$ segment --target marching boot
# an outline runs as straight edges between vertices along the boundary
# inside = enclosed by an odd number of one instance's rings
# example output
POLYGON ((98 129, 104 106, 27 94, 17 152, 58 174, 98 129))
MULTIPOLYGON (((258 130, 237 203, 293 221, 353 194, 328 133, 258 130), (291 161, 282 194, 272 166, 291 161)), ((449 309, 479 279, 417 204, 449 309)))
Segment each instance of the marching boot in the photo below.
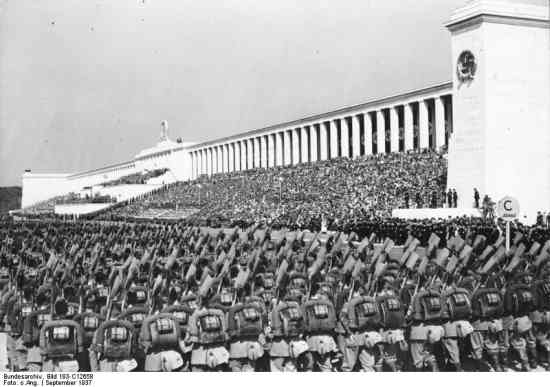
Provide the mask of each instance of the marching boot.
POLYGON ((439 368, 437 362, 438 361, 434 358, 433 360, 429 360, 427 363, 428 366, 430 370, 430 372, 439 372, 439 368))
POLYGON ((538 365, 538 355, 536 347, 530 347, 529 349, 528 347, 528 352, 529 364, 532 369, 536 369, 538 365))
POLYGON ((500 353, 501 363, 503 371, 505 370, 509 370, 510 366, 509 365, 508 354, 506 353, 500 353))
POLYGON ((455 372, 462 372, 464 371, 460 362, 456 363, 453 363, 454 369, 455 367, 455 372))
POLYGON ((482 372, 486 371, 487 365, 486 367, 486 362, 482 359, 475 359, 474 362, 475 371, 482 372))
POLYGON ((502 372, 503 370, 503 369, 500 362, 499 355, 497 354, 491 354, 490 357, 490 363, 495 372, 502 372))

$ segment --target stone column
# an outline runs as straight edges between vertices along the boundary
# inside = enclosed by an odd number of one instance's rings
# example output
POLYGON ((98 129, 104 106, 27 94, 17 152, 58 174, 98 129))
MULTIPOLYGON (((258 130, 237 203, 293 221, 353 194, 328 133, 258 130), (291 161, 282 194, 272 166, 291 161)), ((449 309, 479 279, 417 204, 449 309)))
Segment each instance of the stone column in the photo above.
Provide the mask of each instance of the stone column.
POLYGON ((234 143, 230 143, 227 145, 228 149, 228 172, 233 172, 235 169, 235 158, 234 143))
POLYGON ((192 180, 194 178, 196 174, 196 169, 195 171, 196 165, 196 159, 195 152, 191 152, 190 154, 191 158, 191 176, 192 180))
POLYGON ((247 162, 248 158, 247 153, 247 145, 248 145, 246 140, 242 140, 240 141, 241 147, 241 170, 243 171, 247 169, 247 162))
POLYGON ((309 161, 308 148, 308 128, 309 127, 305 126, 301 128, 301 159, 302 163, 306 163, 309 161))
POLYGON ((390 123, 390 152, 399 152, 399 125, 398 112, 396 107, 392 107, 389 109, 390 123))
POLYGON ((419 102, 419 139, 420 149, 424 149, 429 147, 429 122, 428 107, 427 102, 423 100, 419 102))
POLYGON ((254 164, 255 160, 254 151, 255 142, 253 138, 249 138, 251 139, 246 140, 247 144, 247 169, 252 169, 255 167, 254 164))
POLYGON ((217 148, 218 150, 218 167, 217 169, 218 173, 223 173, 224 169, 224 159, 223 148, 220 144, 217 148))
POLYGON ((212 149, 212 175, 216 174, 218 171, 218 148, 215 146, 214 146, 210 149, 212 149))
POLYGON ((268 149, 268 167, 274 167, 275 165, 275 140, 274 136, 276 136, 272 133, 269 133, 267 137, 268 141, 267 145, 268 149))
POLYGON ((292 154, 293 159, 292 161, 293 165, 295 165, 299 164, 300 160, 300 152, 299 141, 298 132, 301 128, 294 128, 296 129, 292 129, 292 154))
POLYGON ((349 127, 348 120, 344 117, 340 119, 341 131, 340 130, 341 136, 341 153, 342 157, 350 157, 349 152, 349 132, 350 128, 349 127))
POLYGON ((355 158, 360 156, 360 125, 359 116, 357 115, 353 115, 352 118, 352 153, 351 157, 355 158))
POLYGON ((373 142, 372 136, 373 124, 371 115, 367 112, 366 111, 363 115, 364 119, 364 127, 365 155, 370 155, 373 153, 372 148, 373 150, 373 146, 372 142, 373 142))
POLYGON ((279 132, 275 133, 275 158, 276 166, 282 166, 284 162, 283 157, 283 132, 279 132))
POLYGON ((320 154, 319 156, 321 161, 327 160, 328 157, 327 152, 328 147, 327 132, 327 126, 325 122, 321 122, 319 125, 320 131, 319 139, 320 143, 320 154))
POLYGON ((285 130, 283 136, 284 134, 284 165, 290 165, 291 163, 291 154, 292 150, 291 143, 291 133, 287 130, 285 130))
POLYGON ((444 100, 440 96, 434 98, 435 114, 435 149, 439 149, 441 147, 445 145, 445 113, 444 100))
POLYGON ((377 114, 377 153, 385 153, 385 120, 384 115, 382 110, 378 110, 376 114, 377 114))
POLYGON ((413 137, 414 133, 413 122, 413 110, 411 104, 407 103, 404 106, 404 146, 405 151, 412 150, 414 147, 413 137))
POLYGON ((254 168, 260 168, 261 166, 261 151, 260 138, 256 136, 253 140, 254 146, 254 168))
POLYGON ((241 163, 242 159, 241 152, 241 143, 240 141, 236 141, 234 144, 234 155, 235 167, 235 171, 241 171, 241 163))
POLYGON ((208 175, 210 175, 210 167, 211 161, 210 157, 211 157, 208 147, 206 150, 205 148, 206 160, 205 166, 206 168, 205 173, 208 175))
POLYGON ((318 141, 317 134, 316 125, 311 125, 310 128, 310 162, 314 162, 318 161, 318 156, 317 152, 318 146, 318 141))
POLYGON ((260 144, 260 167, 263 168, 267 168, 267 145, 265 135, 261 135, 259 138, 260 144))
POLYGON ((338 148, 339 144, 338 137, 338 133, 336 120, 331 120, 330 123, 330 158, 337 158, 338 156, 338 148))

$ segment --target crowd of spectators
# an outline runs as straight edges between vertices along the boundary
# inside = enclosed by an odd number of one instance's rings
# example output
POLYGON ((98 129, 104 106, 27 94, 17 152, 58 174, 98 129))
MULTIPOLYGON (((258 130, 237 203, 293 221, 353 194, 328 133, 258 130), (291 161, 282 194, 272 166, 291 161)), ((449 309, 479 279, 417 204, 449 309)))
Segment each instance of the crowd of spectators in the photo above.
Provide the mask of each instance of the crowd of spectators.
POLYGON ((145 173, 141 173, 141 172, 125 176, 115 180, 101 184, 106 187, 110 186, 114 186, 128 184, 146 184, 148 180, 162 175, 168 172, 168 169, 155 169, 157 170, 147 171, 145 173))
POLYGON ((195 224, 218 226, 230 226, 239 225, 244 227, 257 222, 263 222, 276 228, 343 229, 347 226, 368 219, 389 217, 394 208, 413 208, 436 207, 445 200, 445 189, 447 162, 443 154, 431 151, 379 154, 355 159, 339 158, 320 162, 265 169, 258 169, 200 177, 192 182, 176 183, 142 199, 116 209, 103 215, 103 219, 122 219, 136 217, 152 209, 172 209, 193 208, 199 210, 186 220, 195 224))

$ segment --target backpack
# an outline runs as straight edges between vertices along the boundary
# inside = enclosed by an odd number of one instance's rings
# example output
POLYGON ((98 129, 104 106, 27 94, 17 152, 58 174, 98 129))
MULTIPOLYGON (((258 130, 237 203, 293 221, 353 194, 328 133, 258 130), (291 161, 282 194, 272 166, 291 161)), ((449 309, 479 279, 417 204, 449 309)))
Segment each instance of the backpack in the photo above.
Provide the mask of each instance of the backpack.
POLYGON ((381 323, 381 317, 378 305, 375 299, 371 297, 359 296, 353 298, 349 303, 347 308, 348 312, 349 326, 350 330, 354 331, 367 330, 374 330, 378 329, 381 323))
POLYGON ((183 335, 187 330, 187 325, 190 317, 193 313, 193 310, 183 305, 174 305, 164 308, 163 313, 171 314, 175 318, 178 323, 183 335))
POLYGON ((50 321, 45 323, 41 329, 40 340, 40 346, 41 348, 48 358, 58 358, 75 357, 82 350, 81 347, 82 338, 79 325, 72 320, 57 320, 55 321, 50 321))
POLYGON ((504 309, 504 305, 502 297, 498 289, 494 288, 483 288, 476 291, 472 297, 472 312, 474 317, 485 320, 495 319, 502 316, 504 309))
POLYGON ((463 320, 467 320, 471 317, 472 311, 469 292, 465 289, 461 288, 456 288, 446 295, 446 300, 447 309, 449 313, 449 319, 452 321, 463 320))
POLYGON ((147 308, 143 307, 131 307, 120 314, 119 317, 120 319, 125 320, 129 322, 137 329, 139 329, 144 321, 148 317, 148 312, 147 308))
POLYGON ((198 312, 197 319, 198 336, 200 344, 207 344, 222 343, 226 341, 224 322, 223 323, 224 315, 221 310, 213 309, 208 309, 203 311, 198 312))
POLYGON ((97 340, 96 344, 101 347, 97 349, 102 353, 104 357, 110 360, 119 360, 128 359, 131 357, 132 349, 132 345, 134 334, 134 327, 130 322, 123 320, 110 320, 101 324, 96 333, 97 340))
POLYGON ((302 333, 304 329, 304 320, 302 311, 298 303, 294 301, 286 301, 276 306, 272 312, 272 324, 274 335, 278 336, 295 337, 302 333))
POLYGON ((92 312, 85 312, 80 315, 75 316, 74 320, 82 326, 84 345, 89 346, 93 339, 94 334, 101 324, 103 319, 99 314, 92 312))
POLYGON ((142 323, 146 326, 148 326, 151 337, 151 345, 154 350, 165 350, 178 347, 180 335, 179 326, 178 322, 172 314, 162 313, 148 318, 142 323))
POLYGON ((535 298, 530 286, 523 284, 517 284, 507 288, 505 295, 505 312, 515 317, 519 317, 527 315, 536 309, 536 303, 535 298))
POLYGON ((404 306, 401 301, 397 296, 391 295, 385 295, 387 296, 382 296, 377 299, 381 314, 381 322, 385 329, 393 330, 402 328, 405 323, 405 311, 404 306))
POLYGON ((433 322, 438 320, 442 318, 444 310, 443 305, 441 301, 441 296, 439 292, 431 290, 426 290, 418 293, 413 301, 414 313, 415 318, 417 321, 428 322, 433 322))
POLYGON ((247 303, 243 304, 238 304, 231 308, 228 314, 228 330, 229 334, 232 338, 253 337, 255 338, 263 332, 263 325, 262 310, 256 305, 252 303, 247 303))
POLYGON ((550 311, 550 278, 546 278, 539 280, 535 281, 533 287, 533 292, 535 296, 537 308, 540 311, 550 311))
POLYGON ((327 333, 332 334, 336 326, 336 316, 334 306, 330 301, 323 299, 313 299, 304 303, 303 308, 304 323, 306 332, 314 334, 327 333))

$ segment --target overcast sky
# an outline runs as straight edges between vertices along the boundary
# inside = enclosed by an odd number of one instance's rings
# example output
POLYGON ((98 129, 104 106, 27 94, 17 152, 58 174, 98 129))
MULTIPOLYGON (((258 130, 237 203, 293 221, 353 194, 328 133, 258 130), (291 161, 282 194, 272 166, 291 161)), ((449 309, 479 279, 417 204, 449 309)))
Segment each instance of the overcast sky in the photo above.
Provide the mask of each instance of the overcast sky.
MULTIPOLYGON (((451 66, 449 32, 442 26, 453 10, 468 0, 271 0, 0 0, 0 185, 21 185, 21 173, 28 167, 37 172, 76 172, 130 159, 140 150, 157 143, 161 120, 169 121, 170 137, 199 142, 279 123, 450 80, 451 66)), ((540 4, 546 0, 523 0, 540 4)))

